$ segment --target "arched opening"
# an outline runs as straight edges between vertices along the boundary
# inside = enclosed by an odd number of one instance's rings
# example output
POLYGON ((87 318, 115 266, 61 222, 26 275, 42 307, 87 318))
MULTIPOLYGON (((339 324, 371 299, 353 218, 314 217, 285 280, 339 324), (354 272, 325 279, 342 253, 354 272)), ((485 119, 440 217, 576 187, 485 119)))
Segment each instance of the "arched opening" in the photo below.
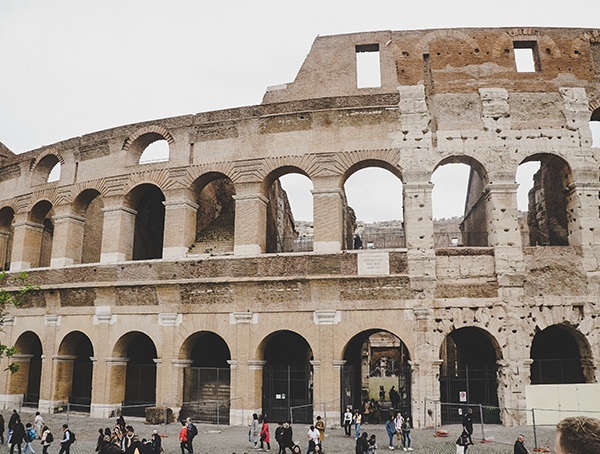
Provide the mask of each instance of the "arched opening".
POLYGON ((93 347, 89 338, 81 332, 76 331, 68 334, 61 343, 59 349, 59 358, 57 366, 57 381, 61 384, 57 389, 57 399, 69 403, 72 410, 90 412, 91 401, 93 368, 92 358, 94 355, 93 347))
POLYGON ((225 175, 218 173, 212 173, 204 175, 196 180, 193 187, 196 193, 196 202, 198 206, 196 217, 196 232, 195 241, 190 249, 190 253, 204 254, 204 253, 216 255, 229 253, 233 252, 234 244, 235 202, 234 198, 235 192, 235 187, 232 181, 225 175))
POLYGON ((411 368, 409 363, 410 357, 406 346, 399 337, 387 331, 381 330, 369 330, 360 333, 353 337, 346 347, 344 355, 345 364, 342 369, 341 397, 342 411, 347 408, 358 409, 363 413, 363 422, 379 423, 386 421, 389 415, 399 412, 406 416, 411 416, 411 368))
POLYGON ((18 371, 10 376, 9 394, 19 394, 23 394, 23 406, 37 407, 39 403, 40 395, 41 374, 42 364, 42 345, 40 340, 36 333, 29 331, 19 336, 15 344, 17 354, 13 357, 13 361, 19 365, 18 371))
POLYGON ((295 204, 298 212, 303 207, 304 214, 312 204, 312 196, 309 192, 296 190, 306 186, 306 180, 310 181, 303 170, 292 166, 287 166, 276 169, 267 176, 264 183, 266 196, 268 200, 266 210, 266 253, 272 253, 291 252, 312 250, 312 243, 311 238, 305 239, 304 243, 300 240, 292 205, 286 190, 282 187, 284 180, 291 189, 296 197, 295 204), (300 180, 300 186, 296 185, 300 180))
MULTIPOLYGON (((442 423, 461 423, 460 413, 463 407, 472 404, 480 404, 487 407, 496 407, 485 409, 485 421, 491 423, 500 421, 500 414, 498 408, 497 360, 499 359, 499 350, 493 338, 484 330, 472 326, 453 330, 445 339, 440 350, 440 357, 442 361, 440 368, 440 393, 442 405, 442 423)), ((479 417, 475 412, 474 416, 479 417)))
POLYGON ((10 207, 5 207, 0 210, 0 270, 9 270, 11 260, 12 246, 14 235, 13 227, 14 217, 14 210, 10 207))
POLYGON ((487 219, 485 189, 487 182, 487 177, 482 165, 474 160, 466 157, 452 157, 441 162, 432 174, 431 181, 434 185, 432 193, 432 200, 434 224, 434 247, 462 246, 487 246, 487 219))
POLYGON ((524 246, 565 246, 569 244, 569 222, 567 214, 571 203, 567 197, 567 189, 572 180, 572 173, 567 163, 558 156, 546 154, 538 154, 530 157, 523 161, 519 167, 516 180, 524 189, 518 192, 518 208, 522 214, 520 218, 520 226, 522 234, 522 241, 524 246), (527 187, 531 187, 527 193, 526 200, 523 194, 527 187))
POLYGON ((229 424, 230 402, 230 368, 228 362, 231 358, 229 348, 223 339, 215 333, 207 332, 201 332, 191 336, 186 341, 183 347, 185 357, 193 361, 190 367, 185 369, 184 378, 184 400, 180 414, 180 419, 190 416, 195 421, 214 424, 229 424))
POLYGON ((279 180, 282 190, 286 193, 294 221, 295 235, 290 238, 284 238, 284 248, 293 250, 295 252, 305 252, 313 250, 314 235, 313 204, 312 192, 313 186, 312 181, 306 175, 298 173, 289 173, 280 177, 279 180))
POLYGON ((146 334, 139 332, 130 332, 122 337, 115 348, 117 352, 116 357, 126 357, 125 376, 125 383, 122 383, 123 379, 118 366, 112 366, 117 369, 113 372, 114 379, 120 381, 123 393, 123 414, 131 416, 145 416, 145 408, 149 406, 155 406, 156 400, 156 366, 157 352, 154 343, 146 334))
POLYGON ((310 362, 313 358, 312 351, 305 339, 296 333, 289 331, 281 331, 274 334, 264 342, 264 361, 262 395, 262 405, 263 411, 271 421, 283 421, 291 419, 296 423, 311 423, 313 418, 313 392, 312 369, 310 362))
POLYGON ((593 110, 590 118, 589 125, 591 133, 592 141, 592 147, 600 147, 600 108, 593 110))
POLYGON ((160 139, 155 141, 146 146, 146 147, 141 154, 139 161, 139 164, 147 164, 161 162, 169 162, 169 144, 166 139, 160 139))
POLYGON ((343 177, 343 191, 345 200, 343 249, 374 249, 397 248, 405 247, 405 235, 403 221, 403 187, 399 168, 394 167, 384 161, 371 160, 358 163, 351 167, 343 177))
POLYGON ((32 186, 58 181, 60 179, 61 169, 60 159, 55 155, 50 154, 43 157, 36 165, 31 177, 31 182, 32 186))
POLYGON ((158 187, 151 184, 143 184, 134 188, 128 195, 127 200, 128 204, 136 211, 133 244, 133 251, 132 260, 138 260, 157 259, 162 258, 165 216, 164 195, 158 187))
POLYGON ((48 201, 44 200, 35 204, 29 214, 29 221, 40 226, 30 235, 27 242, 34 252, 31 258, 31 262, 30 266, 33 268, 40 267, 46 267, 50 266, 52 247, 54 232, 54 224, 52 218, 54 214, 52 204, 48 201))
POLYGON ((536 333, 531 346, 531 358, 533 362, 530 370, 531 384, 565 384, 594 382, 594 374, 589 347, 581 350, 580 343, 587 344, 584 337, 572 328, 566 325, 553 325, 542 330, 536 329, 536 333), (579 343, 577 337, 581 338, 579 343))
MULTIPOLYGON (((97 263, 100 261, 104 220, 104 214, 102 210, 104 206, 102 198, 97 190, 92 189, 88 189, 79 194, 74 203, 74 209, 76 214, 85 219, 84 224, 81 241, 82 247, 79 263, 97 263)), ((79 240, 74 238, 73 241, 79 240)))

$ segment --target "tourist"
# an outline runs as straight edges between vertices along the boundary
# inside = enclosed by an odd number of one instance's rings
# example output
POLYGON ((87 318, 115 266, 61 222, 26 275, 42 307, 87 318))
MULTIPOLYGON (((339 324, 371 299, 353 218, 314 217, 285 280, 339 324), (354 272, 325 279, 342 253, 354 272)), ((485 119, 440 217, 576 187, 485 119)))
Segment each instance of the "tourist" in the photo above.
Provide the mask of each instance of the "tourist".
POLYGON ((391 414, 386 422, 385 427, 389 440, 389 444, 388 449, 393 450, 394 448, 394 436, 396 433, 396 429, 393 416, 391 414))
POLYGON ((471 408, 467 408, 469 409, 463 414, 462 422, 463 430, 467 432, 468 436, 469 444, 473 445, 472 437, 473 431, 473 412, 471 408))
POLYGON ((525 448, 524 443, 524 435, 520 433, 514 445, 514 454, 528 454, 528 450, 525 448))
MULTIPOLYGON (((18 454, 21 454, 21 445, 24 439, 25 435, 25 429, 17 413, 17 417, 15 421, 12 426, 12 431, 13 432, 9 431, 10 445, 10 454, 13 454, 14 446, 16 445, 18 449, 18 454)), ((12 410, 15 412, 16 415, 16 410, 12 410)))
POLYGON ((0 444, 4 444, 4 436, 5 426, 5 422, 4 418, 2 414, 0 414, 0 444))
POLYGON ((396 435, 398 443, 398 446, 401 446, 403 444, 402 431, 402 425, 404 421, 404 419, 401 413, 397 412, 396 416, 394 419, 394 423, 396 431, 396 435))
POLYGON ((456 441, 456 453, 459 454, 466 454, 468 449, 469 444, 470 445, 468 433, 464 429, 463 431, 456 441))
POLYGON ((404 420, 401 427, 402 433, 402 440, 403 450, 406 451, 412 451, 413 449, 411 446, 411 437, 410 432, 411 428, 410 423, 410 418, 407 416, 404 420))
POLYGON ((324 420, 320 417, 322 416, 317 416, 316 419, 315 425, 315 429, 317 429, 319 433, 318 443, 320 446, 322 452, 323 449, 323 444, 325 437, 325 430, 326 426, 324 420))
POLYGON ((286 448, 291 448, 289 449, 293 451, 293 449, 295 444, 293 441, 293 430, 290 424, 290 421, 286 421, 283 426, 282 439, 283 453, 287 452, 286 451, 286 448))
POLYGON ((183 420, 181 421, 182 427, 179 433, 179 438, 180 444, 181 454, 185 454, 185 452, 187 449, 188 444, 187 443, 188 431, 186 426, 186 422, 183 420))
POLYGON ((258 416, 255 412, 252 416, 253 417, 251 425, 249 432, 249 441, 254 444, 253 445, 254 448, 258 448, 259 434, 260 434, 259 427, 259 423, 258 416))
POLYGON ((35 414, 34 422, 33 425, 36 432, 36 438, 41 438, 43 432, 43 428, 45 425, 43 418, 38 410, 35 414))
POLYGON ((344 421, 343 423, 346 437, 351 435, 351 427, 353 416, 351 411, 349 407, 345 409, 347 410, 344 414, 344 421))
POLYGON ((70 448, 72 443, 72 439, 71 432, 68 427, 69 427, 68 424, 63 424, 62 429, 63 427, 63 434, 60 443, 61 448, 60 446, 59 454, 70 454, 70 448))
POLYGON ((13 409, 13 411, 10 418, 9 417, 8 428, 7 443, 10 444, 11 440, 11 436, 12 434, 17 420, 20 420, 20 417, 16 409, 13 409))
POLYGON ((369 446, 368 449, 368 454, 376 454, 377 450, 376 435, 374 434, 372 434, 368 441, 369 446))
POLYGON ((264 417, 262 427, 260 433, 260 450, 264 449, 264 444, 262 443, 266 443, 267 447, 267 450, 270 450, 270 438, 268 421, 267 421, 266 417, 264 417))
POLYGON ((196 436, 197 436, 198 432, 197 427, 193 424, 192 420, 189 416, 186 420, 186 427, 188 431, 187 438, 187 447, 189 454, 193 454, 194 451, 193 446, 193 441, 196 436))
POLYGON ((301 452, 301 448, 297 445, 295 445, 291 448, 292 454, 302 454, 301 452))
POLYGON ((361 436, 357 438, 356 443, 355 453, 358 454, 368 454, 369 447, 368 436, 368 435, 365 431, 361 436))
POLYGON ((153 453, 154 454, 159 454, 161 453, 162 445, 162 440, 157 430, 154 430, 151 437, 151 442, 153 453))
POLYGON ((42 446, 42 454, 48 454, 48 449, 51 444, 53 441, 53 436, 50 430, 45 424, 42 430, 41 442, 42 446))
POLYGON ((306 453, 307 454, 314 452, 315 445, 319 443, 319 432, 315 427, 314 425, 311 425, 308 431, 307 435, 308 443, 308 447, 306 453))
POLYGON ((36 454, 31 444, 37 437, 37 434, 31 423, 27 423, 25 427, 25 434, 24 438, 25 444, 23 451, 24 454, 36 454))
POLYGON ((600 420, 584 416, 578 416, 564 419, 557 424, 557 432, 555 440, 554 449, 555 454, 583 454, 600 453, 600 420))
POLYGON ((355 410, 354 416, 353 421, 354 419, 355 429, 355 438, 357 441, 360 436, 360 431, 361 427, 362 417, 359 411, 355 410))
POLYGON ((282 454, 284 450, 283 446, 283 442, 282 438, 283 434, 283 423, 278 421, 278 425, 275 432, 275 440, 277 441, 278 445, 278 454, 282 454))

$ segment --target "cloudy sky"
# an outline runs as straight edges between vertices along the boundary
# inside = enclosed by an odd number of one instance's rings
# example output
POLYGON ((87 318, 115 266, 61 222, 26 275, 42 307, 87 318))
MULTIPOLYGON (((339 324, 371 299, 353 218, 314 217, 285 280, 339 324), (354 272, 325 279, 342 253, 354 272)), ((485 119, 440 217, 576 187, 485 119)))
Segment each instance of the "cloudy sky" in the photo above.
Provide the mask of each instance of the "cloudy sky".
MULTIPOLYGON (((281 0, 222 0, 216 1, 186 0, 161 1, 151 0, 0 0, 0 141, 17 153, 87 133, 134 122, 260 103, 266 87, 292 81, 316 36, 363 31, 459 27, 528 26, 600 27, 600 3, 588 0, 546 0, 482 2, 457 0, 409 2, 405 1, 305 0, 301 2, 281 0)), ((400 195, 375 206, 383 187, 394 186, 396 194, 402 194, 397 182, 375 172, 360 179, 358 173, 348 182, 347 193, 360 218, 373 221, 399 217, 400 195)), ((463 169, 453 168, 440 179, 449 186, 441 191, 456 200, 453 190, 464 191, 454 180, 464 180, 463 169)), ((436 217, 453 215, 462 209, 461 204, 439 202, 436 217)), ((298 218, 310 218, 310 205, 294 206, 298 218)))

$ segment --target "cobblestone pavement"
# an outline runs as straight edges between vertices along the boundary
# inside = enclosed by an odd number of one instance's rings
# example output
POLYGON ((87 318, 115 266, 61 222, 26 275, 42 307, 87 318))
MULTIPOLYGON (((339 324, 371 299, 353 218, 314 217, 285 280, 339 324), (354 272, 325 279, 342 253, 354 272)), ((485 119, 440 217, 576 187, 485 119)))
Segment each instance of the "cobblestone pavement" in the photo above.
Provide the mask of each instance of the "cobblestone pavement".
MULTIPOLYGON (((94 419, 84 415, 72 413, 68 414, 42 415, 55 436, 55 441, 49 450, 49 454, 58 454, 62 423, 66 422, 75 433, 77 440, 71 449, 71 454, 94 454, 99 427, 114 427, 115 419, 94 419)), ((235 427, 198 424, 199 436, 194 440, 195 454, 228 454, 257 453, 261 450, 253 449, 248 441, 248 427, 235 427)), ((491 453, 513 454, 513 442, 520 432, 526 436, 526 445, 531 453, 534 447, 533 429, 529 427, 511 428, 499 426, 485 426, 485 437, 494 440, 487 443, 479 443, 482 437, 481 428, 477 426, 474 436, 475 445, 469 448, 468 454, 491 453)), ((461 430, 460 426, 444 426, 450 433, 449 438, 435 438, 433 429, 414 429, 412 433, 414 454, 456 454, 454 442, 461 430)), ((155 428, 163 437, 163 444, 166 454, 179 454, 178 432, 182 426, 178 423, 155 426, 145 424, 142 418, 126 418, 127 423, 132 425, 140 438, 149 438, 155 428)), ((353 438, 345 437, 342 429, 336 427, 328 429, 324 446, 326 454, 353 454, 355 443, 353 438)), ((377 437, 380 454, 388 451, 387 436, 383 425, 364 425, 363 428, 369 435, 374 433, 377 437)), ((554 427, 538 427, 537 431, 538 447, 553 447, 554 427)), ((304 424, 294 424, 294 440, 299 441, 303 453, 306 449, 306 434, 308 426, 304 424)), ((277 454, 277 444, 272 437, 277 424, 270 424, 272 442, 270 452, 277 454)), ((33 421, 34 414, 22 411, 21 416, 24 423, 33 421)), ((33 443, 36 454, 42 454, 39 440, 33 443)), ((10 451, 6 445, 1 445, 0 454, 5 454, 10 451)), ((10 411, 1 411, 7 422, 10 415, 10 411)))

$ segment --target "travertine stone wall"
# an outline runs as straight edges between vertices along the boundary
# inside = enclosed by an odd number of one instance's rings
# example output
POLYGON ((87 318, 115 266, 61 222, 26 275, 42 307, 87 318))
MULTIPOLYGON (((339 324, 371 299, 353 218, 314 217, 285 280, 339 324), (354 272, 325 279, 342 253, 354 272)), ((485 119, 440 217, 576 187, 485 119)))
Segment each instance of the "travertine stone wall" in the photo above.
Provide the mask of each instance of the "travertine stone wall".
MULTIPOLYGON (((261 105, 156 120, 95 132, 15 156, 0 143, 0 207, 3 251, 10 251, 10 271, 28 270, 31 281, 43 288, 24 307, 10 310, 4 324, 5 340, 20 347, 21 371, 0 383, 0 405, 12 407, 26 392, 32 338, 43 345, 39 408, 48 411, 68 398, 70 369, 67 335, 77 331, 88 337, 93 347, 92 414, 106 415, 123 401, 127 343, 134 331, 146 334, 157 348, 157 401, 179 409, 183 398, 183 370, 191 365, 186 340, 206 331, 220 335, 230 351, 232 424, 245 424, 252 413, 260 410, 265 346, 274 334, 287 329, 304 337, 313 354, 314 403, 337 402, 346 349, 354 337, 375 330, 386 330, 402 339, 410 354, 413 421, 426 426, 425 411, 439 397, 440 349, 447 335, 469 326, 486 334, 497 355, 499 400, 505 425, 525 422, 525 385, 530 384, 531 344, 537 330, 560 324, 577 339, 588 382, 596 380, 599 363, 599 295, 600 222, 598 210, 600 154, 592 146, 588 121, 600 105, 599 30, 544 28, 507 28, 370 32, 317 38, 294 82, 268 89, 261 105), (347 212, 344 183, 355 171, 372 166, 387 169, 403 181, 405 248, 377 252, 379 263, 390 264, 369 275, 361 266, 373 251, 345 251, 347 212), (520 163, 536 160, 560 170, 559 189, 565 193, 568 245, 532 248, 522 245, 517 211, 515 174, 520 163), (470 228, 487 233, 487 247, 435 249, 433 235, 431 174, 445 163, 466 163, 477 173, 478 215, 470 228), (305 174, 313 182, 314 253, 266 254, 268 189, 278 177, 290 172, 305 174), (208 183, 224 178, 231 182, 235 207, 233 256, 188 256, 198 230, 198 194, 208 183), (137 208, 145 184, 164 195, 165 219, 162 259, 132 262, 137 208), (382 79, 379 87, 356 88, 356 46, 378 47, 382 79), (520 73, 515 70, 514 44, 530 43, 536 55, 537 72, 520 73), (169 162, 138 164, 145 146, 162 138, 169 143, 169 162), (48 183, 49 163, 61 163, 61 180, 48 183), (41 241, 44 222, 54 227, 54 236, 41 241), (86 244, 91 234, 102 238, 90 251, 86 244)), ((329 421, 338 421, 341 407, 328 406, 329 421)))

